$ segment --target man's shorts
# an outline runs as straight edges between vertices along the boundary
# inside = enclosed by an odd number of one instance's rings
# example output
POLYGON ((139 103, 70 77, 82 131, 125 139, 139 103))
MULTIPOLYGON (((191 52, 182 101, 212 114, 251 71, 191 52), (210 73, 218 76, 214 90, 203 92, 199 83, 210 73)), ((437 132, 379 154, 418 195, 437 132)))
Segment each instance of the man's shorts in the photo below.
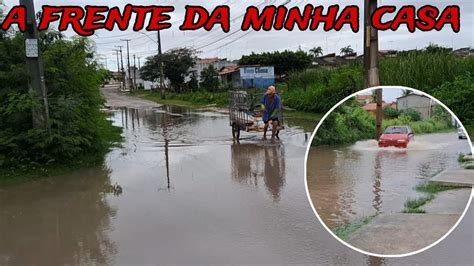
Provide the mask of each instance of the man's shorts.
POLYGON ((279 122, 279 118, 277 117, 273 117, 275 118, 270 118, 270 119, 266 121, 262 121, 266 124, 270 121, 275 121, 279 122))

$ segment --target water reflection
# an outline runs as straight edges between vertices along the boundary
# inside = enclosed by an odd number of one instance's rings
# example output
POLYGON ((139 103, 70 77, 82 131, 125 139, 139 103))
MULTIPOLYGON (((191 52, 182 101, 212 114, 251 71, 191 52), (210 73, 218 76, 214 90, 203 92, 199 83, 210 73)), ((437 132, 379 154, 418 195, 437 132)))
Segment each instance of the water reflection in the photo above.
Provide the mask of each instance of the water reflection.
POLYGON ((110 240, 108 235, 111 228, 111 220, 116 214, 116 210, 109 206, 107 199, 108 188, 111 186, 109 176, 111 174, 110 170, 104 167, 92 168, 94 169, 83 170, 67 176, 61 176, 35 181, 29 183, 3 188, 0 194, 0 264, 22 265, 27 264, 51 265, 74 264, 108 264, 113 263, 113 258, 117 251, 115 243, 110 240))
POLYGON ((284 147, 281 145, 261 145, 254 143, 233 143, 231 147, 232 175, 233 180, 239 183, 254 184, 252 185, 258 186, 259 180, 263 179, 265 185, 267 190, 275 201, 279 201, 280 197, 280 192, 285 183, 286 172, 284 147))

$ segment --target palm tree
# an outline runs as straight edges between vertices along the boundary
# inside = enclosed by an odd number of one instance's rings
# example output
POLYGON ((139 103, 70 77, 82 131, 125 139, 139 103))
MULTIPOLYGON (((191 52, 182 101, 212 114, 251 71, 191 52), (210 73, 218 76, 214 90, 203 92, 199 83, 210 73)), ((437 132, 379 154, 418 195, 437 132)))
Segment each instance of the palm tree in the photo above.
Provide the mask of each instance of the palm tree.
POLYGON ((344 56, 345 55, 351 54, 355 52, 354 51, 352 47, 351 49, 351 45, 349 45, 340 49, 340 54, 344 56))
POLYGON ((321 46, 316 46, 318 47, 315 47, 309 50, 309 51, 313 56, 315 58, 323 55, 323 50, 321 46))

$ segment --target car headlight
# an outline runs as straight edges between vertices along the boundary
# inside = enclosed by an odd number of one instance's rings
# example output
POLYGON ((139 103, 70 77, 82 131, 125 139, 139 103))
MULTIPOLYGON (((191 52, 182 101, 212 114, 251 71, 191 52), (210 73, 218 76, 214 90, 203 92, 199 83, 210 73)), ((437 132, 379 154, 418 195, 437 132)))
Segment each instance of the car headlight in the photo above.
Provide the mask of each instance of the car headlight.
POLYGON ((402 143, 405 143, 407 141, 405 139, 401 139, 396 142, 402 143))

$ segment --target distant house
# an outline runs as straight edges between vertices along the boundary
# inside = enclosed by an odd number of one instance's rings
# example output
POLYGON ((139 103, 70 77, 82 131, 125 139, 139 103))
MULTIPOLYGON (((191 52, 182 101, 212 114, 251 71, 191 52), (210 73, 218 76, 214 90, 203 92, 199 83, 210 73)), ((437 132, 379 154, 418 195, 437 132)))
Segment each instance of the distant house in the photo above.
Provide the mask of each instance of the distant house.
MULTIPOLYGON (((374 115, 375 117, 377 109, 377 104, 373 102, 371 102, 363 106, 363 108, 365 111, 370 113, 374 115)), ((395 109, 397 108, 397 104, 395 102, 389 103, 383 102, 382 104, 382 108, 390 107, 395 109)))
POLYGON ((408 109, 413 109, 417 111, 421 114, 421 119, 427 119, 431 117, 434 109, 438 104, 430 98, 426 96, 417 94, 410 94, 397 98, 397 110, 402 111, 408 109))
POLYGON ((245 65, 241 66, 227 66, 219 69, 219 77, 221 82, 226 82, 231 83, 234 88, 242 87, 245 88, 265 88, 271 85, 275 85, 275 79, 274 66, 250 65, 245 65))
POLYGON ((219 69, 219 79, 221 83, 225 83, 230 84, 233 86, 231 87, 237 88, 241 86, 240 71, 239 66, 226 66, 219 69))
POLYGON ((338 56, 334 53, 331 53, 326 55, 314 58, 312 64, 314 67, 318 66, 331 68, 332 67, 343 65, 356 60, 358 59, 357 54, 358 53, 353 53, 342 56, 338 56))
POLYGON ((453 52, 456 56, 463 57, 468 57, 472 55, 474 50, 474 49, 473 49, 469 47, 464 47, 466 48, 461 48, 453 51, 453 52))
POLYGON ((201 81, 201 74, 203 70, 207 68, 211 65, 218 71, 222 68, 228 66, 236 66, 236 64, 227 60, 226 58, 221 59, 216 57, 214 58, 199 58, 197 59, 195 67, 191 69, 191 72, 195 72, 199 81, 201 81))
MULTIPOLYGON (((131 79, 133 83, 136 88, 142 87, 145 90, 151 90, 158 87, 158 83, 154 82, 148 81, 143 80, 140 75, 140 69, 136 67, 132 66, 130 68, 131 79)), ((127 83, 129 79, 129 70, 125 71, 125 76, 127 83)))
POLYGON ((356 101, 363 106, 364 106, 374 101, 374 97, 371 95, 357 95, 356 97, 356 101))

